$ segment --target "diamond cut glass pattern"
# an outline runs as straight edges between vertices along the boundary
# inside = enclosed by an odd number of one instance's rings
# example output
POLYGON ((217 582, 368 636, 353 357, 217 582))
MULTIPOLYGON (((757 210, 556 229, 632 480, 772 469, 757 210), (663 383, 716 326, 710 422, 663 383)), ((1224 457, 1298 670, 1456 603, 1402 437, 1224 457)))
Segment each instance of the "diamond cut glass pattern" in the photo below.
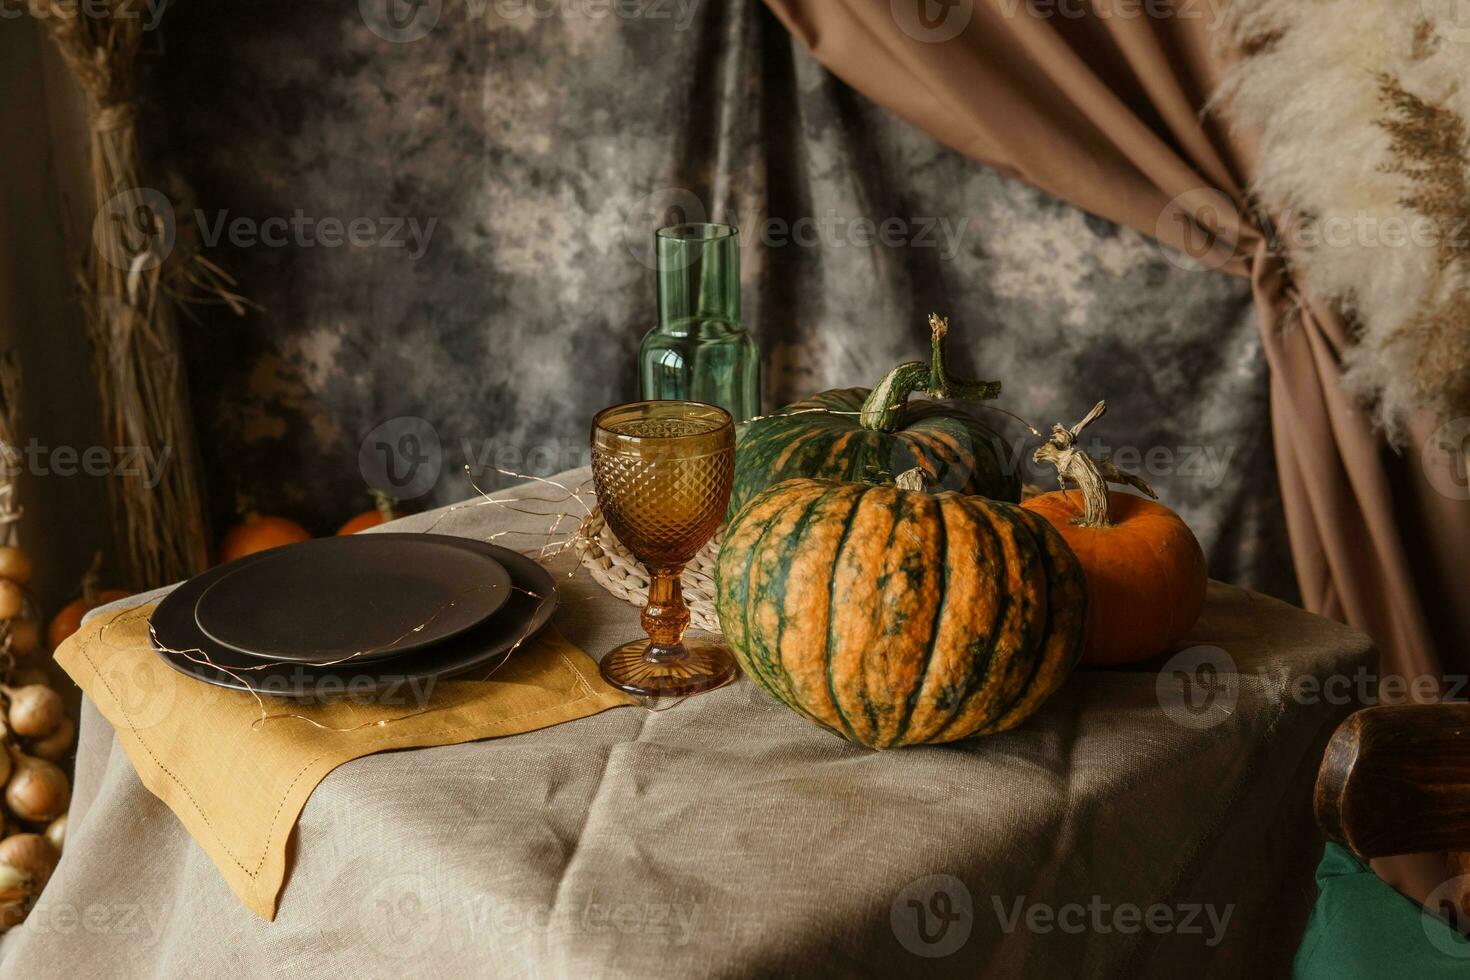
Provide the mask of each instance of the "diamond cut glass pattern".
POLYGON ((734 425, 728 413, 716 406, 684 401, 645 401, 607 408, 594 419, 592 438, 592 469, 597 496, 607 523, 623 544, 649 569, 651 584, 641 623, 649 638, 624 645, 606 656, 601 667, 605 680, 624 690, 649 696, 686 695, 719 686, 734 676, 734 660, 721 644, 683 638, 690 618, 679 587, 682 568, 717 531, 730 498, 734 467, 734 425))

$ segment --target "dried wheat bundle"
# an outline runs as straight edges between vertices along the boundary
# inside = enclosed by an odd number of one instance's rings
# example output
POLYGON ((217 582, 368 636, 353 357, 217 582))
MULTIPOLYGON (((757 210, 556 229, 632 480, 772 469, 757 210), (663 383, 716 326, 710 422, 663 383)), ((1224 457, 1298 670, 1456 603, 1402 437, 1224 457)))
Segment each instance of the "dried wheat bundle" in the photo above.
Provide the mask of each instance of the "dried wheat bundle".
POLYGON ((23 6, 43 24, 87 98, 90 125, 93 200, 97 217, 79 276, 108 437, 115 446, 152 454, 161 464, 153 487, 142 473, 114 472, 109 487, 123 570, 134 589, 156 586, 191 575, 208 565, 208 530, 204 516, 199 461, 178 334, 178 313, 196 304, 226 304, 239 314, 246 308, 230 277, 179 236, 170 203, 140 179, 136 100, 137 62, 149 16, 144 0, 96 0, 86 5, 48 0, 26 0, 23 6))

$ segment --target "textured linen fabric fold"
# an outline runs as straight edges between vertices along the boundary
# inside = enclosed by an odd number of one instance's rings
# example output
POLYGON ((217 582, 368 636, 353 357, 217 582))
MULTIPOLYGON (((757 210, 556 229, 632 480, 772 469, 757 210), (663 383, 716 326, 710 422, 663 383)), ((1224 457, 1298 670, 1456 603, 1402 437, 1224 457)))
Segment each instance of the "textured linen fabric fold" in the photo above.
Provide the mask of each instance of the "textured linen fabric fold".
MULTIPOLYGON (((516 736, 361 757, 332 770, 305 803, 276 921, 266 922, 242 907, 200 845, 139 781, 110 726, 87 702, 67 853, 29 920, 0 941, 0 975, 15 976, 362 978, 501 976, 912 976, 1232 977, 1286 974, 1312 899, 1312 868, 1321 850, 1309 807, 1310 782, 1326 739, 1353 704, 1293 693, 1374 669, 1374 651, 1362 633, 1248 591, 1214 582, 1192 639, 1227 655, 1216 699, 1161 707, 1160 690, 1177 684, 1176 665, 1160 661, 1125 670, 1083 671, 1017 731, 943 746, 872 752, 822 732, 745 680, 662 711, 612 711, 516 736), (945 950, 924 939, 914 912, 937 882, 961 912, 945 950), (1132 928, 1155 905, 1171 918, 1163 930, 1132 928)), ((637 634, 638 610, 602 591, 564 555, 551 564, 564 577, 556 626, 574 646, 597 654, 637 634)), ((392 528, 484 536, 515 528, 544 535, 546 520, 488 506, 414 517, 392 528)), ((545 496, 546 487, 528 487, 515 497, 545 496)))
POLYGON ((1271 409, 1277 464, 1296 569, 1307 609, 1362 627, 1379 642, 1386 670, 1413 677, 1470 669, 1470 627, 1450 589, 1464 577, 1470 546, 1470 511, 1463 501, 1432 490, 1416 459, 1388 458, 1383 441, 1340 383, 1340 362, 1349 334, 1337 314, 1294 289, 1283 257, 1269 249, 1261 229, 1252 224, 1247 193, 1250 149, 1203 109, 1220 82, 1223 65, 1210 18, 1179 8, 1170 16, 1105 17, 1085 6, 1076 17, 1000 0, 947 4, 933 35, 905 23, 901 13, 922 6, 925 0, 766 0, 767 4, 827 68, 876 101, 948 144, 1103 217, 1125 224, 1216 267, 1250 279, 1271 376, 1271 409))
POLYGON ((289 870, 288 846, 298 815, 320 780, 339 765, 367 754, 504 736, 564 722, 635 702, 602 682, 594 662, 550 627, 482 677, 404 686, 379 702, 351 698, 309 706, 215 687, 177 673, 159 659, 149 645, 148 619, 156 605, 146 604, 92 618, 56 652, 56 659, 111 724, 143 784, 173 811, 247 908, 266 919, 275 918, 278 894, 289 870), (263 713, 270 716, 281 716, 256 725, 263 713))

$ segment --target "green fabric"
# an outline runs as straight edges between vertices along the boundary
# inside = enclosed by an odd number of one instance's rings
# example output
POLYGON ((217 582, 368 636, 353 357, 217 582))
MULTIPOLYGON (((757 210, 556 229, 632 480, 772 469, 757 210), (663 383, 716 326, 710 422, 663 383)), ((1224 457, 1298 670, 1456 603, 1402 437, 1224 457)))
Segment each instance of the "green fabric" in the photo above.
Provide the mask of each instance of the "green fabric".
POLYGON ((1387 978, 1413 978, 1417 980, 1470 977, 1470 944, 1449 926, 1391 888, 1343 848, 1329 842, 1317 870, 1319 895, 1293 966, 1296 980, 1383 980, 1387 978))

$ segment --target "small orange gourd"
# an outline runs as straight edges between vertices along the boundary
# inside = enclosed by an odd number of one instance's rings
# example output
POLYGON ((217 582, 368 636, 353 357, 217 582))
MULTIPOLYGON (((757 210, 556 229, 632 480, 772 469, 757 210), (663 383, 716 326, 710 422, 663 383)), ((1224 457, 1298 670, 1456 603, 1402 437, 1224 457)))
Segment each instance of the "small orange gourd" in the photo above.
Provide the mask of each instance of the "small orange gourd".
POLYGON ((218 559, 222 563, 273 548, 311 539, 310 533, 298 523, 286 518, 249 512, 241 522, 226 532, 220 541, 218 559))
POLYGON ((1083 420, 1070 428, 1055 425, 1050 440, 1033 454, 1036 462, 1056 465, 1062 484, 1077 483, 1081 493, 1053 492, 1025 500, 1021 506, 1043 517, 1059 531, 1077 557, 1087 577, 1091 602, 1082 663, 1097 666, 1121 665, 1151 658, 1174 647, 1196 623, 1204 602, 1208 576, 1203 549, 1186 523, 1168 507, 1135 494, 1108 491, 1107 483, 1128 484, 1152 497, 1156 496, 1146 482, 1105 462, 1096 462, 1075 445, 1081 430, 1106 413, 1106 402, 1099 402, 1083 420))
POLYGON ((65 606, 51 619, 47 631, 47 646, 53 651, 81 627, 83 617, 94 608, 130 596, 129 592, 118 589, 99 589, 102 555, 98 552, 82 581, 82 595, 65 606))
POLYGON ((372 491, 375 508, 357 515, 343 524, 336 533, 337 537, 348 535, 395 520, 404 515, 394 511, 394 500, 380 491, 372 491))

